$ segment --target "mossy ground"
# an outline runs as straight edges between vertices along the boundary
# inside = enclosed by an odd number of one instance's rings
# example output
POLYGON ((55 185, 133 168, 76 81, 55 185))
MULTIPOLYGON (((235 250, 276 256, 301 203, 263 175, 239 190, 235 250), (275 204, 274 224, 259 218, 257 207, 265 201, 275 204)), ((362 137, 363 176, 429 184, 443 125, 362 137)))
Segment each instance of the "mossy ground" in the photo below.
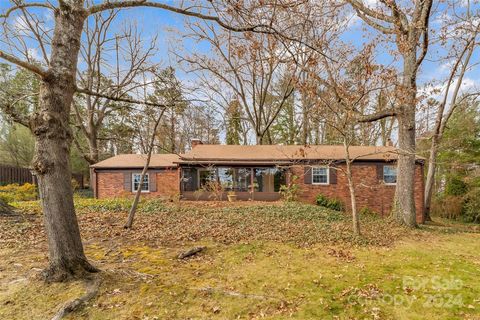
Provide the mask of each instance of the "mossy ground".
MULTIPOLYGON (((156 241, 148 237, 134 236, 148 231, 155 220, 166 219, 156 227, 168 228, 170 224, 163 215, 154 213, 140 216, 136 223, 137 229, 124 234, 120 227, 122 220, 118 224, 118 236, 112 237, 114 231, 105 232, 106 236, 101 236, 106 227, 88 215, 80 219, 87 255, 92 262, 103 270, 100 295, 79 311, 66 319, 356 319, 480 319, 480 234, 467 225, 460 224, 424 227, 385 245, 359 241, 349 243, 344 237, 340 237, 338 243, 327 237, 315 238, 306 246, 303 237, 297 242, 297 236, 286 235, 284 242, 259 225, 260 237, 223 236, 209 231, 204 238, 197 234, 195 238, 181 237, 174 241, 156 241), (206 251, 190 259, 183 261, 176 259, 178 253, 198 245, 207 246, 206 251), (98 229, 96 236, 91 229, 98 229)), ((22 242, 22 237, 0 248, 0 319, 49 319, 64 302, 82 294, 84 285, 79 282, 64 284, 44 284, 33 276, 47 264, 43 241, 22 242)), ((236 208, 215 208, 215 212, 224 212, 224 220, 235 220, 236 208)), ((309 215, 304 208, 298 221, 302 226, 308 226, 308 221, 320 222, 309 215)), ((32 220, 18 222, 20 233, 29 231, 32 220)), ((288 211, 265 218, 267 222, 290 216, 288 211)), ((190 228, 185 222, 177 211, 176 217, 182 228, 190 228)), ((219 213, 211 227, 223 226, 219 213)), ((230 232, 239 225, 234 223, 219 231, 230 232)), ((337 223, 339 218, 324 218, 324 224, 337 223)), ((190 206, 181 211, 187 214, 190 206)), ((117 220, 123 216, 111 215, 117 220)), ((325 230, 317 226, 320 234, 325 230)), ((202 210, 202 215, 212 216, 202 210)), ((10 239, 17 233, 12 231, 10 239)), ((8 222, 0 221, 5 226, 8 222)))

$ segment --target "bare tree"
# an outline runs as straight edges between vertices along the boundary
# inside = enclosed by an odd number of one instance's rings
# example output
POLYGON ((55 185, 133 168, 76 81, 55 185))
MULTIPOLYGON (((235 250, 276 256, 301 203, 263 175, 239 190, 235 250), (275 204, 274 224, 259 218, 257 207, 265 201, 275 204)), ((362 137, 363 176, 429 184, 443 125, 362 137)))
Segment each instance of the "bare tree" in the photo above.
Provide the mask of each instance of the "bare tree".
POLYGON ((142 81, 144 73, 152 73, 158 66, 149 61, 156 52, 155 39, 149 42, 142 40, 142 36, 135 24, 131 23, 123 27, 119 33, 112 32, 114 21, 118 17, 119 9, 94 14, 90 20, 85 23, 84 39, 80 52, 80 65, 86 65, 83 69, 77 71, 79 86, 97 95, 81 94, 72 105, 75 119, 74 124, 87 142, 88 151, 84 150, 81 145, 76 139, 76 135, 72 136, 77 147, 89 164, 93 164, 99 161, 99 149, 100 135, 105 123, 105 118, 110 116, 120 108, 125 108, 125 104, 119 103, 110 99, 98 96, 102 94, 111 97, 125 97, 131 95, 135 89, 145 85, 142 81))
POLYGON ((398 85, 398 102, 394 108, 390 109, 364 117, 361 121, 376 121, 388 117, 396 116, 398 123, 398 144, 400 152, 397 165, 399 174, 397 180, 394 213, 398 221, 410 227, 416 227, 416 212, 414 195, 415 157, 416 148, 415 131, 417 96, 417 76, 419 68, 427 53, 429 45, 429 23, 433 0, 427 0, 415 1, 411 6, 407 4, 400 4, 395 0, 380 0, 377 7, 373 8, 358 0, 346 0, 353 8, 361 19, 368 25, 387 37, 394 39, 398 52, 403 60, 401 76, 401 81, 398 85))
POLYGON ((354 178, 352 170, 352 163, 358 159, 350 155, 350 146, 358 144, 358 136, 360 132, 371 130, 370 128, 365 129, 363 124, 357 121, 359 115, 376 99, 376 95, 383 90, 387 90, 392 84, 392 71, 374 63, 373 58, 373 46, 367 46, 364 50, 357 52, 345 46, 339 46, 335 49, 335 56, 338 57, 337 62, 326 59, 321 59, 321 65, 327 78, 323 79, 318 75, 316 82, 321 83, 323 88, 317 98, 317 105, 322 106, 329 111, 332 117, 326 118, 326 126, 332 128, 337 134, 345 152, 345 169, 337 168, 346 175, 350 195, 353 230, 355 235, 360 235, 360 224, 356 198, 358 182, 354 178))
POLYGON ((452 67, 445 85, 443 96, 439 104, 431 137, 431 144, 429 152, 427 176, 425 190, 425 221, 431 221, 430 210, 432 199, 436 168, 437 166, 436 162, 439 146, 446 128, 449 120, 456 109, 461 102, 471 95, 464 95, 461 100, 459 97, 465 75, 471 66, 471 60, 478 45, 477 38, 479 34, 480 25, 477 21, 478 17, 471 17, 470 8, 467 8, 466 14, 461 16, 455 15, 454 21, 448 21, 446 31, 448 34, 444 35, 446 42, 452 42, 448 61, 452 63, 452 67))
POLYGON ((149 167, 152 154, 155 144, 155 138, 159 124, 165 111, 164 107, 161 112, 157 117, 155 121, 154 128, 149 140, 148 151, 146 157, 146 161, 141 173, 139 182, 131 208, 129 214, 128 219, 125 225, 125 229, 129 229, 132 227, 137 208, 141 195, 143 182, 149 167))
POLYGON ((272 143, 269 139, 269 131, 288 99, 293 94, 296 74, 300 67, 293 63, 294 61, 289 52, 274 35, 249 33, 237 34, 227 31, 220 31, 214 26, 207 24, 203 25, 190 25, 191 32, 188 36, 197 41, 206 41, 213 49, 214 57, 203 55, 197 53, 182 57, 180 61, 187 62, 189 71, 198 73, 203 81, 201 83, 207 90, 210 97, 226 111, 230 105, 232 100, 236 100, 241 106, 246 118, 255 134, 255 140, 257 144, 272 143), (279 87, 274 84, 287 74, 287 85, 279 87), (213 76, 216 81, 211 80, 213 76))
MULTIPOLYGON (((34 35, 44 60, 42 64, 36 64, 31 60, 25 38, 20 34, 12 32, 10 23, 3 23, 2 41, 9 41, 9 51, 0 50, 0 58, 36 74, 40 81, 39 102, 33 114, 27 118, 21 117, 15 119, 30 128, 35 137, 35 155, 32 165, 38 179, 49 249, 49 267, 44 274, 47 281, 61 281, 99 271, 89 263, 84 252, 74 207, 72 186, 70 182, 71 172, 69 154, 72 138, 72 134, 69 124, 69 117, 75 93, 82 93, 127 103, 143 103, 127 97, 111 96, 106 93, 97 93, 77 85, 76 78, 82 36, 86 19, 91 16, 105 11, 124 8, 143 7, 155 8, 215 22, 234 31, 255 31, 266 26, 257 26, 238 27, 221 11, 216 11, 221 15, 210 15, 207 9, 193 5, 187 8, 173 6, 158 2, 141 0, 107 1, 98 2, 89 6, 85 0, 59 0, 57 7, 49 2, 35 2, 25 3, 20 0, 13 0, 11 4, 0 17, 4 21, 18 13, 29 16, 28 21, 35 21, 29 28, 34 30, 34 35), (31 12, 31 8, 48 10, 54 17, 50 32, 41 26, 40 20, 35 18, 31 12)), ((15 111, 9 112, 13 116, 15 111)))

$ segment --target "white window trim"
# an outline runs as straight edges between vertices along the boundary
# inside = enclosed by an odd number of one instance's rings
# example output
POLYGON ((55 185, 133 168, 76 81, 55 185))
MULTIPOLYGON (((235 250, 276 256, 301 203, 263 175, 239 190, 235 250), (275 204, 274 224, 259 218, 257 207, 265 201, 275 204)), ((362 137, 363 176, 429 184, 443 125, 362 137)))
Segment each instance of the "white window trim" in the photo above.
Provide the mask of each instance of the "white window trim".
POLYGON ((330 183, 330 170, 329 166, 313 166, 315 167, 311 167, 311 179, 312 185, 329 185, 330 183), (314 174, 313 173, 314 169, 318 169, 319 168, 323 168, 327 169, 326 176, 327 174, 327 181, 326 183, 318 182, 314 182, 313 179, 314 174))
MULTIPOLYGON (((394 167, 396 170, 396 166, 394 165, 384 165, 382 169, 383 170, 382 172, 383 182, 385 185, 389 185, 394 186, 398 183, 394 182, 396 183, 387 183, 385 180, 385 167, 394 167)), ((397 180, 398 178, 398 172, 397 174, 397 180)))
MULTIPOLYGON (((135 175, 139 175, 141 179, 141 173, 132 173, 132 180, 131 184, 132 192, 136 192, 138 191, 134 189, 134 177, 135 175)), ((148 183, 148 190, 141 190, 141 193, 149 193, 150 191, 150 181, 149 174, 147 173, 144 175, 147 177, 148 183)), ((139 186, 141 189, 142 182, 140 182, 139 186)))

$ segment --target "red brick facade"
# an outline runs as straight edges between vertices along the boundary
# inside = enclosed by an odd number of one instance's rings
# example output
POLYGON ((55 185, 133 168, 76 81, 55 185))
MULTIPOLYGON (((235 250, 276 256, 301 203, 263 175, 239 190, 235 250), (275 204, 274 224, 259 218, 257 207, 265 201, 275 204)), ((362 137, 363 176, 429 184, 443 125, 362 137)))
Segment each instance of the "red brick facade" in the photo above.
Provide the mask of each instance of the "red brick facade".
MULTIPOLYGON (((361 162, 353 164, 352 170, 354 182, 356 186, 357 205, 359 209, 366 207, 384 216, 388 215, 391 210, 395 192, 395 185, 386 185, 378 176, 378 163, 372 162, 361 162)), ((330 181, 329 185, 317 185, 305 182, 305 165, 295 165, 290 168, 290 174, 300 177, 296 182, 301 188, 300 201, 315 203, 315 198, 320 193, 328 197, 340 199, 348 208, 350 204, 350 198, 346 176, 343 172, 344 166, 335 171, 336 179, 330 181)), ((140 173, 142 170, 95 170, 93 180, 96 198, 122 197, 132 195, 131 186, 128 182, 128 178, 133 173, 140 173)), ((151 183, 152 190, 144 195, 160 197, 174 197, 180 195, 180 169, 165 169, 161 170, 149 170, 150 180, 155 175, 155 182, 151 183)), ((423 223, 424 180, 423 175, 423 165, 419 163, 416 168, 415 183, 415 198, 418 223, 423 223)), ((260 193, 256 193, 256 200, 268 200, 262 198, 260 193)))
MULTIPOLYGON (((133 194, 131 187, 131 183, 126 183, 126 178, 133 173, 141 173, 141 170, 97 170, 94 174, 94 180, 95 196, 98 198, 102 198, 125 197, 133 194)), ((143 194, 147 196, 166 197, 174 197, 179 195, 179 170, 175 168, 176 169, 152 170, 148 171, 151 191, 143 194), (155 177, 155 181, 152 182, 153 177, 155 177)))
MULTIPOLYGON (((378 179, 377 170, 377 163, 354 163, 352 167, 353 178, 356 188, 357 207, 360 209, 366 207, 384 216, 389 215, 391 210, 395 193, 395 185, 388 185, 378 179)), ((307 184, 304 180, 304 166, 292 166, 291 173, 299 178, 296 182, 301 188, 300 200, 315 204, 316 195, 322 194, 330 198, 336 198, 340 200, 349 208, 350 206, 350 195, 346 176, 342 171, 345 167, 340 166, 336 173, 336 183, 332 184, 324 185, 307 184)), ((424 191, 423 164, 417 164, 415 178, 415 198, 417 218, 417 223, 423 223, 424 191)))

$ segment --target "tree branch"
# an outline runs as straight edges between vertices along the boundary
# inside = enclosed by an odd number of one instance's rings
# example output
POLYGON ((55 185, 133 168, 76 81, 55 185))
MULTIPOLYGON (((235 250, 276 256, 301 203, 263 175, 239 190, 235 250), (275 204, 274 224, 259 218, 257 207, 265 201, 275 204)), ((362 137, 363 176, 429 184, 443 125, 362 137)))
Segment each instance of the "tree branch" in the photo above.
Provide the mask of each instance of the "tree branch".
POLYGON ((102 11, 120 8, 146 7, 150 7, 162 9, 173 12, 188 16, 194 17, 205 20, 215 22, 221 26, 229 30, 237 32, 256 31, 260 29, 264 28, 265 30, 272 29, 269 25, 261 24, 253 26, 241 27, 235 27, 228 24, 223 21, 217 16, 212 16, 196 12, 189 11, 188 9, 184 9, 160 3, 144 0, 123 0, 125 1, 113 2, 107 2, 97 5, 88 8, 87 12, 88 16, 102 11))
POLYGON ((174 106, 174 104, 170 104, 170 105, 154 103, 146 101, 142 101, 134 99, 111 96, 86 89, 77 87, 75 92, 79 93, 93 96, 101 98, 108 99, 112 101, 129 103, 134 104, 139 104, 157 107, 161 107, 163 108, 170 107, 174 106))
POLYGON ((91 15, 102 11, 120 8, 151 7, 165 10, 192 17, 194 17, 208 21, 216 22, 217 24, 226 29, 235 32, 248 32, 246 31, 275 35, 290 41, 299 43, 332 60, 334 60, 330 57, 326 56, 326 54, 319 49, 303 41, 296 39, 277 30, 270 24, 261 24, 243 27, 233 26, 221 20, 220 17, 203 14, 199 12, 193 12, 189 10, 151 1, 143 0, 125 0, 118 2, 108 2, 93 6, 87 9, 87 15, 91 15))
POLYGON ((397 114, 395 110, 393 109, 389 109, 387 110, 378 112, 370 115, 366 115, 362 116, 356 120, 360 123, 371 122, 372 122, 383 119, 389 117, 395 117, 397 114))
POLYGON ((12 55, 6 53, 1 50, 0 51, 0 58, 21 67, 34 73, 35 73, 43 78, 47 78, 48 72, 39 66, 30 63, 19 59, 12 55))
POLYGON ((12 12, 16 11, 16 10, 28 8, 33 7, 40 7, 47 8, 53 10, 55 10, 56 9, 49 4, 47 3, 42 3, 36 2, 38 3, 21 3, 14 6, 8 9, 4 14, 0 15, 0 18, 8 18, 12 12))
POLYGON ((360 11, 363 15, 367 15, 372 18, 384 21, 390 23, 395 23, 395 21, 393 17, 382 13, 375 10, 371 9, 366 6, 361 2, 357 0, 347 0, 347 1, 357 12, 360 11))
POLYGON ((392 29, 384 26, 374 21, 365 15, 363 11, 360 10, 355 8, 358 16, 366 23, 373 28, 385 34, 394 34, 395 32, 396 31, 392 29))
POLYGON ((425 7, 420 18, 422 22, 422 34, 423 32, 422 50, 420 56, 417 61, 417 67, 419 67, 423 61, 426 55, 427 55, 429 43, 429 19, 433 1, 429 1, 425 6, 425 7))

